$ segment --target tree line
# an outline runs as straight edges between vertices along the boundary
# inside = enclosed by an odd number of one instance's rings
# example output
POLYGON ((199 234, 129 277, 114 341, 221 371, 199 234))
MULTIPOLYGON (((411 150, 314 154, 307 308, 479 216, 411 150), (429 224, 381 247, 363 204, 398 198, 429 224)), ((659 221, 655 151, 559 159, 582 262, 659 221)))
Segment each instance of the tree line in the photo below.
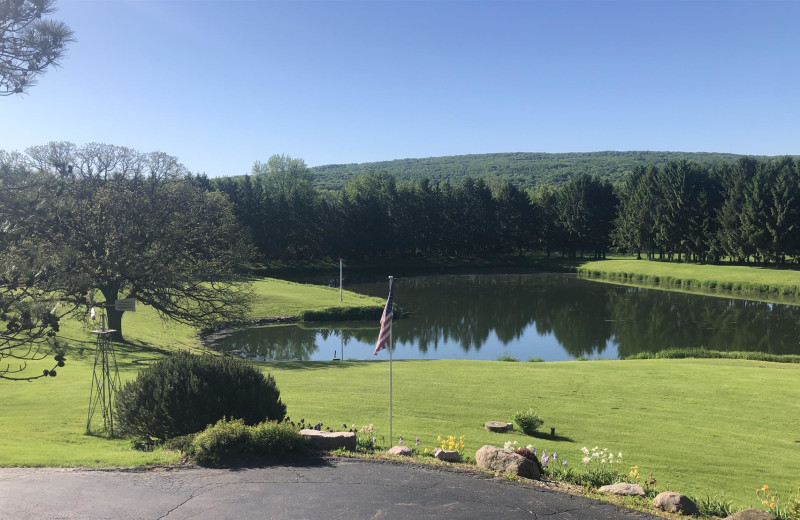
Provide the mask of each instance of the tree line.
POLYGON ((313 186, 313 176, 302 160, 275 155, 266 163, 256 163, 251 176, 211 179, 210 186, 229 195, 238 218, 251 232, 255 246, 265 259, 290 260, 396 258, 447 256, 480 256, 504 254, 520 254, 533 250, 559 251, 570 256, 589 254, 602 257, 608 249, 616 199, 612 184, 583 174, 558 189, 547 187, 528 193, 509 181, 489 182, 468 178, 459 183, 422 181, 400 183, 387 172, 372 172, 356 177, 340 191, 317 190, 313 186))
POLYGON ((668 161, 663 167, 638 165, 621 183, 614 184, 585 173, 572 178, 560 186, 541 186, 526 190, 507 180, 465 179, 459 182, 422 180, 418 182, 400 182, 387 172, 369 172, 352 179, 339 191, 314 189, 314 175, 301 159, 275 155, 266 163, 257 163, 249 176, 210 179, 209 188, 227 193, 241 222, 251 231, 255 245, 263 258, 285 260, 395 258, 418 256, 478 256, 536 251, 601 258, 610 250, 651 258, 694 262, 785 263, 800 253, 800 163, 792 157, 765 159, 743 157, 709 167, 687 160, 668 161))

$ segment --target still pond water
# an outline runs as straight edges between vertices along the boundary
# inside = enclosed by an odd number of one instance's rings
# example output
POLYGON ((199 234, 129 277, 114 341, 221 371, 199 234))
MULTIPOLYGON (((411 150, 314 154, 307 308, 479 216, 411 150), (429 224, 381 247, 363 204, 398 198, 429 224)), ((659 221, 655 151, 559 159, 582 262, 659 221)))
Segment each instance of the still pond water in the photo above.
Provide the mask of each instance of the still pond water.
MULTIPOLYGON (((546 361, 568 360, 583 357, 593 359, 616 359, 644 351, 656 351, 673 347, 704 347, 717 350, 745 350, 784 354, 800 354, 800 306, 759 302, 618 285, 585 280, 573 275, 547 274, 511 274, 507 275, 455 275, 403 278, 395 279, 395 303, 409 313, 405 319, 395 319, 393 329, 393 359, 441 359, 450 358, 492 360, 506 354, 523 361, 538 357, 546 361)), ((218 349, 261 360, 331 360, 334 356, 348 360, 376 359, 373 352, 379 326, 377 322, 308 323, 253 328, 237 332, 217 344, 218 349)), ((350 291, 387 298, 388 282, 347 285, 350 291)), ((377 359, 389 359, 384 350, 377 359)))

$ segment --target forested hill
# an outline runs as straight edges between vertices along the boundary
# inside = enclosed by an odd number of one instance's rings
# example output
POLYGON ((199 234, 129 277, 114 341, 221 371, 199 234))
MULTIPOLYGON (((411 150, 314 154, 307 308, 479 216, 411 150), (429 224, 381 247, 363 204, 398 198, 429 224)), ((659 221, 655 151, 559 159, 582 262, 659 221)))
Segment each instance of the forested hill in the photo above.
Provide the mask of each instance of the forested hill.
POLYGON ((369 171, 387 172, 395 177, 398 182, 411 181, 417 182, 425 178, 435 182, 449 181, 457 182, 466 177, 508 179, 518 186, 524 188, 545 184, 559 185, 573 177, 586 173, 613 182, 622 181, 627 173, 638 165, 655 165, 660 167, 672 160, 685 160, 694 161, 709 168, 721 162, 733 162, 740 156, 735 154, 711 153, 636 151, 624 152, 605 151, 581 153, 511 153, 479 154, 385 161, 357 164, 327 165, 310 168, 316 178, 315 183, 318 188, 338 190, 350 180, 369 171))

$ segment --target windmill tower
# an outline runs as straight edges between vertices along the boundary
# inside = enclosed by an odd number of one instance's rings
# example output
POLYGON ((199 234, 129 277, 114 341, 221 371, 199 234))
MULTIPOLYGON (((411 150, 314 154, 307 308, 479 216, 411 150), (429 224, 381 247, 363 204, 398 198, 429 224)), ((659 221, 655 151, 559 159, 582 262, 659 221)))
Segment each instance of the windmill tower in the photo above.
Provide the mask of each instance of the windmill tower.
POLYGON ((103 420, 103 430, 107 432, 112 437, 114 433, 113 414, 113 401, 114 395, 121 387, 121 382, 118 370, 113 344, 110 340, 110 335, 116 330, 106 329, 106 318, 104 313, 101 318, 101 329, 91 331, 96 337, 96 346, 93 376, 90 394, 89 407, 86 430, 89 434, 93 417, 99 405, 103 420))

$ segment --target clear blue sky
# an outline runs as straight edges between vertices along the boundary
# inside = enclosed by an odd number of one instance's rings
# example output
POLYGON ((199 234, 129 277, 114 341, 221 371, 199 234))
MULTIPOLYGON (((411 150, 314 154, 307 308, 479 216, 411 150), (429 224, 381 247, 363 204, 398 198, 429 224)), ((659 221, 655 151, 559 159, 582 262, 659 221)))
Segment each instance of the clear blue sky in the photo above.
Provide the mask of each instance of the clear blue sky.
POLYGON ((57 0, 55 17, 72 27, 76 38, 60 68, 48 71, 28 95, 0 98, 0 149, 11 151, 56 140, 117 144, 147 152, 158 150, 177 156, 190 170, 214 176, 248 173, 253 163, 279 152, 305 159, 310 166, 474 153, 627 150, 705 151, 771 155, 800 154, 800 1, 513 1, 393 1, 57 0))

